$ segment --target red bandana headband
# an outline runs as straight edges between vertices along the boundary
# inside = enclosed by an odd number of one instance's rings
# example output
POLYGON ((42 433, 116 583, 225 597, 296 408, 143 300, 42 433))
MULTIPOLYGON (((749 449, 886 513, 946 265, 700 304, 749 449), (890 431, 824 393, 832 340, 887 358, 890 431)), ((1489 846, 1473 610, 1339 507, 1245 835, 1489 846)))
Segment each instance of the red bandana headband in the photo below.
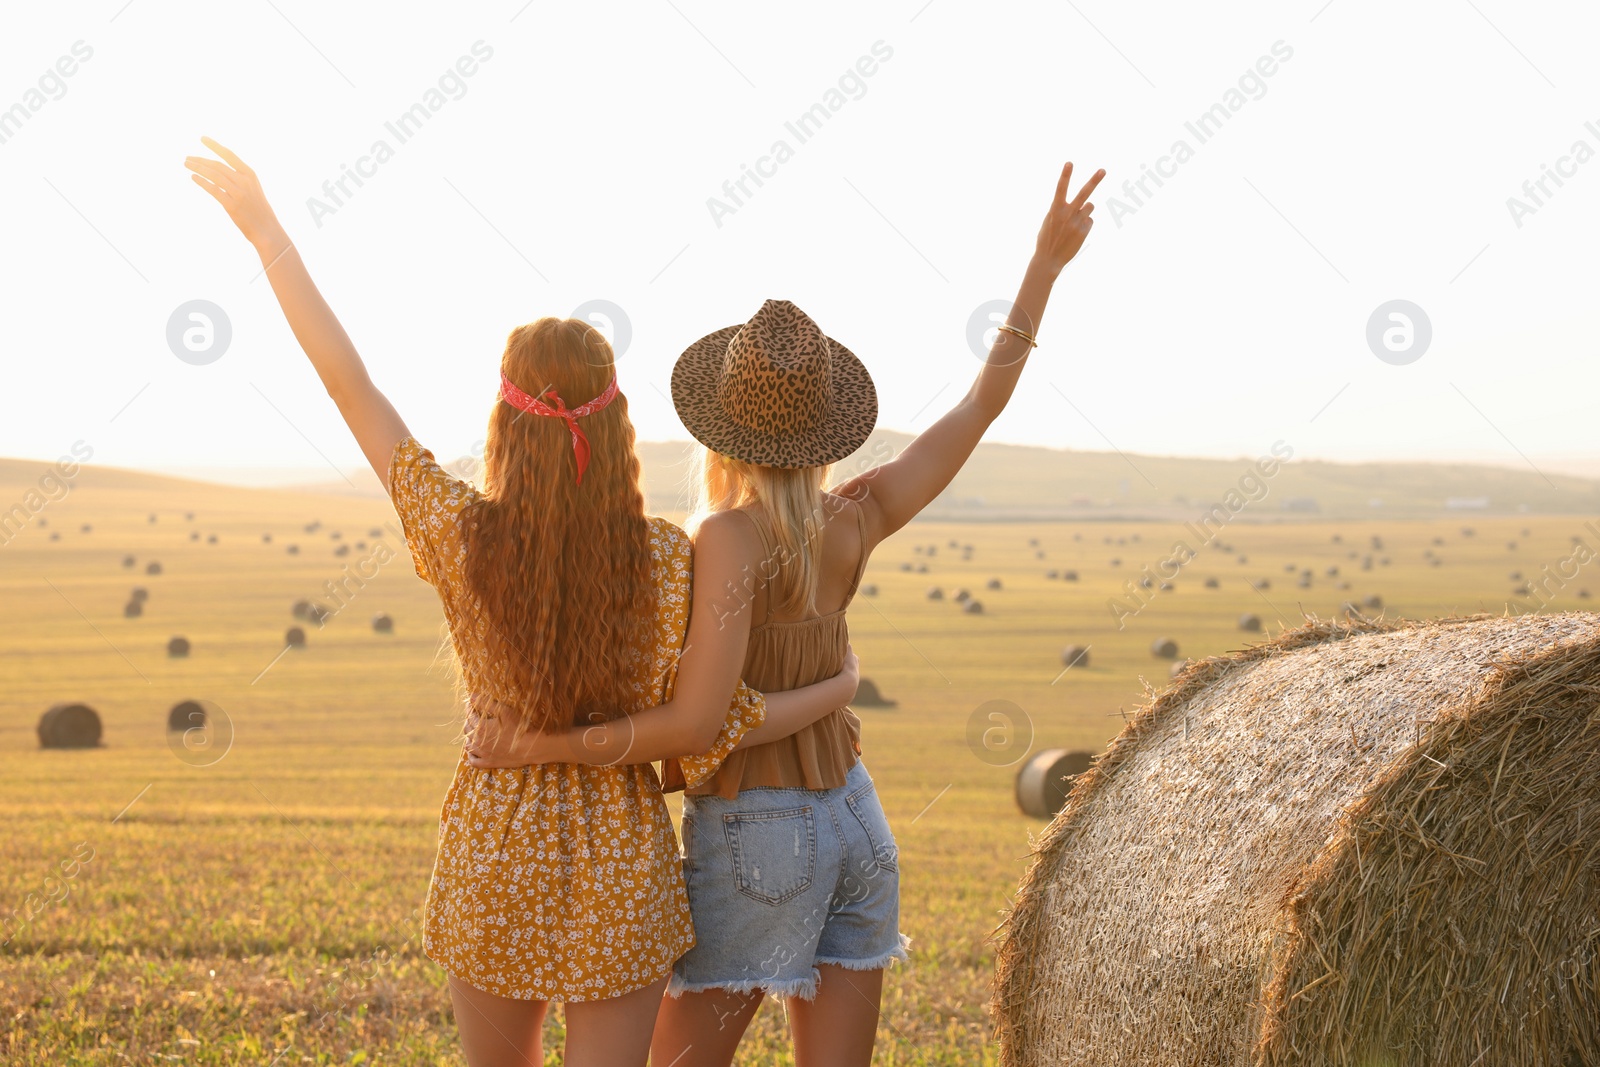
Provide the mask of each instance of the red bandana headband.
POLYGON ((568 409, 552 386, 543 393, 554 401, 554 407, 526 393, 513 383, 501 372, 500 399, 525 413, 540 416, 562 418, 566 423, 571 433, 576 465, 575 484, 580 485, 590 457, 590 446, 586 436, 575 420, 605 408, 619 393, 615 376, 599 395, 575 408, 568 409))

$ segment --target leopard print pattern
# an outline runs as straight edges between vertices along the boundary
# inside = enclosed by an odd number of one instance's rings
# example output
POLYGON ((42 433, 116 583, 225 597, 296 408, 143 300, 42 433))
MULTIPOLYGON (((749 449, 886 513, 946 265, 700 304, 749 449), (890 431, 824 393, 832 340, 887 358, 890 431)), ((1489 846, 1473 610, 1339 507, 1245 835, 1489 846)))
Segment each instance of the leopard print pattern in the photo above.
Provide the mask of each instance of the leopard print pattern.
POLYGON ((768 300, 748 323, 719 330, 695 343, 680 357, 671 380, 674 405, 687 429, 707 448, 747 462, 785 468, 819 466, 844 458, 863 444, 877 421, 877 395, 869 373, 854 353, 825 335, 813 320, 790 301, 768 300))

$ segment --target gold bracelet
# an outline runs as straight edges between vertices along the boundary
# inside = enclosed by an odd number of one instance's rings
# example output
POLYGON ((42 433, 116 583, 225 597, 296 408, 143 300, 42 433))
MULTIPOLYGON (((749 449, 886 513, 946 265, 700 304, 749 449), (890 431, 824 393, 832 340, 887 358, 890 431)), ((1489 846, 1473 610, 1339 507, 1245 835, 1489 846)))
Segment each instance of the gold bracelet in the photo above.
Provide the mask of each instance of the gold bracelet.
POLYGON ((1007 324, 1003 324, 998 327, 998 329, 1012 334, 1027 342, 1031 347, 1037 347, 1038 343, 1035 338, 1020 329, 1007 324))

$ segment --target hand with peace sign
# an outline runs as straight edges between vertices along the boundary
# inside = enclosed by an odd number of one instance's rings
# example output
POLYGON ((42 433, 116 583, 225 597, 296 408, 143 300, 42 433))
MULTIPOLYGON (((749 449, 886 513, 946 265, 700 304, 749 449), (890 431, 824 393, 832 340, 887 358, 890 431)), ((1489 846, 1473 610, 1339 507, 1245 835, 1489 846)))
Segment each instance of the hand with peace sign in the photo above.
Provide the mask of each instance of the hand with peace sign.
POLYGON ((1074 165, 1068 161, 1062 170, 1051 207, 1039 231, 1035 255, 1040 267, 1057 274, 1080 250, 1093 224, 1094 204, 1087 199, 1106 175, 1105 169, 1097 170, 1072 199, 1067 199, 1074 165))

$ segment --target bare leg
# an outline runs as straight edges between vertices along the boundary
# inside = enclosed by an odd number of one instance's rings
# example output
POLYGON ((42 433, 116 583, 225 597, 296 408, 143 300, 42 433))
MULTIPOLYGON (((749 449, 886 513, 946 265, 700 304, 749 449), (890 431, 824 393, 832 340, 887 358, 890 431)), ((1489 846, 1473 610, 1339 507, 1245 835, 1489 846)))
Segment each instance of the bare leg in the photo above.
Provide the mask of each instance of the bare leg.
POLYGON ((448 980, 452 1003, 463 1050, 470 1067, 543 1067, 542 1030, 548 1002, 541 1000, 518 1000, 501 997, 478 989, 452 976, 448 980))
POLYGON ((652 1034, 668 979, 664 977, 649 986, 618 997, 586 1002, 569 1002, 565 1005, 566 1041, 564 1065, 571 1067, 645 1067, 652 1034))
POLYGON ((651 1045, 652 1067, 730 1067, 741 1038, 763 1000, 763 993, 736 994, 716 989, 664 998, 651 1045))
POLYGON ((786 1002, 795 1049, 796 1067, 870 1067, 879 1019, 883 970, 853 970, 822 963, 818 968, 821 978, 815 999, 810 1002, 795 997, 786 1002))

